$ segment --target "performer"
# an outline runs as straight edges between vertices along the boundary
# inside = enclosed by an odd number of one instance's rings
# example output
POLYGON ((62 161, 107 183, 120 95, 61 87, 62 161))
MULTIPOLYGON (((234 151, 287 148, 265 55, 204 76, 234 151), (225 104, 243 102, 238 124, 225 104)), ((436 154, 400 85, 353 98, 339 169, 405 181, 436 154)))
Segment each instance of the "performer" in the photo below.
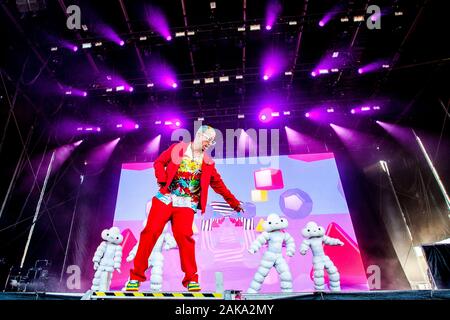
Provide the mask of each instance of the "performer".
POLYGON ((208 189, 210 185, 214 191, 221 195, 228 204, 237 212, 244 211, 240 203, 225 185, 212 160, 205 152, 210 146, 215 144, 215 130, 209 126, 201 126, 197 132, 192 143, 179 142, 174 144, 162 153, 154 162, 155 175, 160 189, 153 199, 146 226, 141 233, 133 268, 130 272, 130 278, 126 286, 126 291, 138 291, 141 282, 146 280, 145 272, 148 267, 148 259, 158 238, 161 234, 166 223, 170 220, 172 224, 172 231, 179 248, 181 268, 185 274, 182 284, 190 291, 201 291, 198 281, 197 268, 195 256, 195 242, 192 237, 193 233, 192 228, 194 216, 197 209, 201 209, 202 215, 206 210, 208 189))
POLYGON ((326 236, 324 228, 319 226, 314 222, 308 222, 302 231, 302 234, 305 239, 303 241, 300 248, 300 253, 305 256, 310 247, 313 255, 313 262, 314 274, 313 274, 315 289, 317 291, 322 291, 325 289, 324 268, 327 270, 329 278, 329 286, 331 291, 340 291, 340 276, 337 268, 328 256, 324 254, 323 244, 334 246, 342 246, 345 244, 340 240, 326 236))

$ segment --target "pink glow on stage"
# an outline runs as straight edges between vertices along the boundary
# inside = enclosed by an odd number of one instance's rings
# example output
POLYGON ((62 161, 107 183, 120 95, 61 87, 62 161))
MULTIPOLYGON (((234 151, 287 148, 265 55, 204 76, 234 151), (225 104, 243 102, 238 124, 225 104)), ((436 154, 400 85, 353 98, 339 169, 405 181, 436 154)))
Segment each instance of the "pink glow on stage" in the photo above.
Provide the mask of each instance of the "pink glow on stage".
POLYGON ((123 163, 122 165, 122 169, 129 170, 140 171, 153 168, 153 162, 147 162, 143 163, 123 163))
POLYGON ((144 152, 149 154, 153 156, 157 154, 159 152, 161 139, 161 134, 159 134, 148 143, 147 144, 145 147, 145 151, 144 152))
POLYGON ((282 11, 282 7, 280 3, 277 1, 275 1, 274 0, 269 2, 266 8, 266 30, 270 31, 275 23, 276 23, 278 17, 282 11))
POLYGON ((164 13, 158 8, 154 6, 147 6, 146 10, 147 20, 148 23, 151 29, 152 29, 156 32, 167 41, 171 41, 172 40, 172 36, 171 36, 167 18, 166 17, 164 13))

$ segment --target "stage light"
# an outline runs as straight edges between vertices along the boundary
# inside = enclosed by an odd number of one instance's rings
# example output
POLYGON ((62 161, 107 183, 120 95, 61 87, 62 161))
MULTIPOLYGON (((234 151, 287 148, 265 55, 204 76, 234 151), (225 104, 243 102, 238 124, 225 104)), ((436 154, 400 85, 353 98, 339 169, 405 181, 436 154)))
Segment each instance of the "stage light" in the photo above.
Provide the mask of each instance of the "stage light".
POLYGON ((382 68, 388 68, 391 66, 388 64, 384 64, 383 63, 382 68))
POLYGON ((116 91, 121 91, 125 90, 125 86, 123 85, 119 86, 117 86, 116 89, 116 91))
POLYGON ((380 110, 381 109, 380 106, 373 106, 373 110, 380 110))
POLYGON ((267 31, 269 31, 273 28, 272 27, 271 25, 266 25, 266 27, 265 27, 267 31))
POLYGON ((154 124, 157 125, 161 125, 162 123, 162 121, 158 120, 157 121, 156 120, 154 124))
POLYGON ((84 130, 86 131, 93 131, 93 128, 91 127, 89 127, 84 130))
POLYGON ((139 124, 135 124, 134 128, 137 129, 141 128, 140 127, 139 124))
POLYGON ((311 74, 312 77, 316 77, 317 73, 314 71, 312 71, 311 74))
POLYGON ((113 90, 113 88, 106 88, 106 92, 112 92, 113 90))
POLYGON ((238 27, 238 31, 240 32, 244 32, 245 31, 245 27, 238 27))
POLYGON ((53 47, 49 50, 53 51, 57 51, 58 49, 58 47, 53 47))
POLYGON ((336 73, 334 72, 339 72, 339 69, 337 68, 333 68, 332 67, 331 72, 336 73))
POLYGON ((361 74, 365 71, 361 68, 359 68, 358 71, 359 74, 361 74))
POLYGON ((267 81, 269 78, 269 76, 268 75, 264 75, 263 78, 263 80, 267 81))
POLYGON ((124 46, 125 44, 126 43, 122 40, 120 40, 119 43, 120 46, 124 46))
POLYGON ((351 114, 355 114, 356 113, 355 109, 351 109, 351 114))
POLYGON ((260 24, 255 24, 257 25, 250 25, 250 29, 251 31, 255 31, 260 30, 260 24))
POLYGON ((325 25, 325 23, 322 19, 320 22, 319 20, 319 25, 320 27, 324 27, 325 25))
POLYGON ((174 123, 171 121, 166 121, 165 120, 164 125, 169 126, 167 125, 171 125, 174 123))
POLYGON ((319 69, 319 74, 328 74, 329 72, 329 70, 327 69, 319 69))
POLYGON ((180 127, 181 124, 180 121, 176 121, 175 124, 176 127, 180 127))
POLYGON ((82 93, 83 97, 87 97, 88 93, 85 91, 82 93))
POLYGON ((238 114, 237 118, 238 116, 238 119, 244 119, 245 117, 245 115, 243 114, 238 114))
POLYGON ((195 35, 195 31, 187 31, 187 35, 190 36, 191 36, 195 35))
POLYGON ((279 117, 280 115, 280 113, 278 112, 272 112, 271 115, 273 117, 279 117))
POLYGON ((339 52, 333 52, 332 57, 333 58, 337 58, 339 56, 339 52))
POLYGON ((360 16, 354 16, 353 19, 354 22, 360 22, 364 21, 364 16, 358 15, 360 16))
POLYGON ((262 122, 270 122, 273 118, 272 114, 273 112, 271 108, 267 107, 267 108, 262 109, 260 113, 259 114, 259 120, 262 122))
POLYGON ((147 37, 146 36, 142 36, 138 39, 141 41, 146 41, 147 39, 147 37))
POLYGON ((97 47, 102 46, 103 43, 101 42, 95 42, 94 46, 97 47))
POLYGON ((216 9, 216 2, 210 2, 210 8, 213 9, 211 10, 216 9))
POLYGON ((185 32, 176 32, 175 35, 175 37, 184 37, 186 35, 185 32))
POLYGON ((292 25, 297 25, 297 21, 289 21, 289 23, 287 24, 292 25))
POLYGON ((219 76, 219 81, 222 82, 228 82, 229 81, 229 77, 227 76, 221 76, 220 78, 219 76))
POLYGON ((83 128, 81 127, 79 127, 75 130, 79 131, 83 131, 83 128))
POLYGON ((284 74, 287 76, 291 76, 292 74, 292 72, 290 71, 286 71, 284 74))
POLYGON ((67 91, 66 90, 65 95, 72 95, 72 91, 67 91))
POLYGON ((334 113, 335 109, 334 111, 334 108, 327 108, 326 112, 327 110, 327 113, 334 113))
POLYGON ((243 76, 241 75, 236 75, 236 80, 242 80, 243 78, 243 76))
POLYGON ((175 82, 172 83, 172 88, 174 88, 174 89, 178 87, 178 84, 175 82))
POLYGON ((134 88, 130 86, 128 89, 129 92, 133 92, 134 90, 134 88))
POLYGON ((116 128, 121 128, 124 126, 122 124, 118 124, 117 123, 116 128))
POLYGON ((173 40, 172 39, 172 36, 168 35, 167 37, 166 35, 166 40, 169 41, 173 40))
POLYGON ((287 115, 286 116, 291 114, 290 111, 283 111, 283 115, 287 115))
POLYGON ((83 43, 82 46, 83 49, 87 49, 92 47, 92 44, 90 43, 83 43))
POLYGON ((88 29, 87 25, 83 24, 82 23, 82 27, 83 31, 88 31, 88 29))
POLYGON ((208 78, 205 78, 204 80, 205 84, 215 83, 214 82, 214 78, 212 77, 208 78))
POLYGON ((265 114, 262 114, 260 117, 261 120, 264 121, 268 118, 267 117, 265 114))
POLYGON ((204 121, 205 120, 204 117, 200 117, 196 120, 199 121, 204 121))
POLYGON ((364 106, 365 107, 361 107, 361 111, 365 112, 366 111, 370 111, 370 107, 364 106))
POLYGON ((147 83, 147 88, 149 88, 154 87, 154 83, 147 83))
POLYGON ((310 113, 308 112, 306 112, 305 115, 306 118, 309 118, 310 117, 310 113))
POLYGON ((403 12, 401 11, 398 11, 394 12, 394 15, 397 16, 402 16, 403 14, 403 12))
POLYGON ((200 80, 199 79, 195 79, 194 81, 193 79, 193 84, 196 84, 194 85, 199 84, 200 84, 200 80))
POLYGON ((78 46, 73 46, 72 49, 75 53, 76 52, 78 51, 78 46))
POLYGON ((348 22, 349 20, 349 18, 347 17, 343 17, 339 20, 342 22, 348 22))

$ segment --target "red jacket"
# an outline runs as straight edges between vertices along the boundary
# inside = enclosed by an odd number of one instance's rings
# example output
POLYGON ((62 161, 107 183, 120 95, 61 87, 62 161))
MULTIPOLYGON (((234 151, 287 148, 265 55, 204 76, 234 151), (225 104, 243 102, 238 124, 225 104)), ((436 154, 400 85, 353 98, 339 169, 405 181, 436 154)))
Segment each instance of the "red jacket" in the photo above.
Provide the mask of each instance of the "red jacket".
MULTIPOLYGON (((199 208, 203 214, 206 208, 209 185, 214 191, 222 196, 227 203, 235 210, 237 209, 240 203, 225 185, 220 175, 216 170, 214 161, 206 154, 204 154, 201 170, 202 170, 200 181, 200 199, 199 208)), ((158 183, 165 183, 164 187, 160 188, 160 192, 164 194, 169 192, 168 188, 177 172, 184 154, 189 144, 184 142, 180 142, 172 145, 162 153, 160 155, 154 162, 155 175, 158 183)))

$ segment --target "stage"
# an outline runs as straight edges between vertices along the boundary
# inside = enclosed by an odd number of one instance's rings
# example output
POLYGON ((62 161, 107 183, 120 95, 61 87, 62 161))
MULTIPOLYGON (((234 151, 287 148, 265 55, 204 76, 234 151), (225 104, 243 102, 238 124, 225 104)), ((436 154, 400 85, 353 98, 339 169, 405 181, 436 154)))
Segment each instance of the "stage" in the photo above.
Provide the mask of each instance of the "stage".
POLYGON ((450 300, 450 290, 405 290, 403 291, 383 290, 367 292, 365 291, 332 293, 328 292, 316 293, 293 293, 285 294, 281 293, 263 294, 241 294, 236 291, 226 291, 223 293, 205 293, 169 292, 152 293, 150 292, 129 293, 115 291, 94 293, 88 292, 84 294, 80 293, 72 293, 30 292, 22 293, 4 292, 0 293, 0 300, 187 300, 233 300, 237 301, 244 300, 302 300, 306 301, 311 300, 413 300, 450 300))

